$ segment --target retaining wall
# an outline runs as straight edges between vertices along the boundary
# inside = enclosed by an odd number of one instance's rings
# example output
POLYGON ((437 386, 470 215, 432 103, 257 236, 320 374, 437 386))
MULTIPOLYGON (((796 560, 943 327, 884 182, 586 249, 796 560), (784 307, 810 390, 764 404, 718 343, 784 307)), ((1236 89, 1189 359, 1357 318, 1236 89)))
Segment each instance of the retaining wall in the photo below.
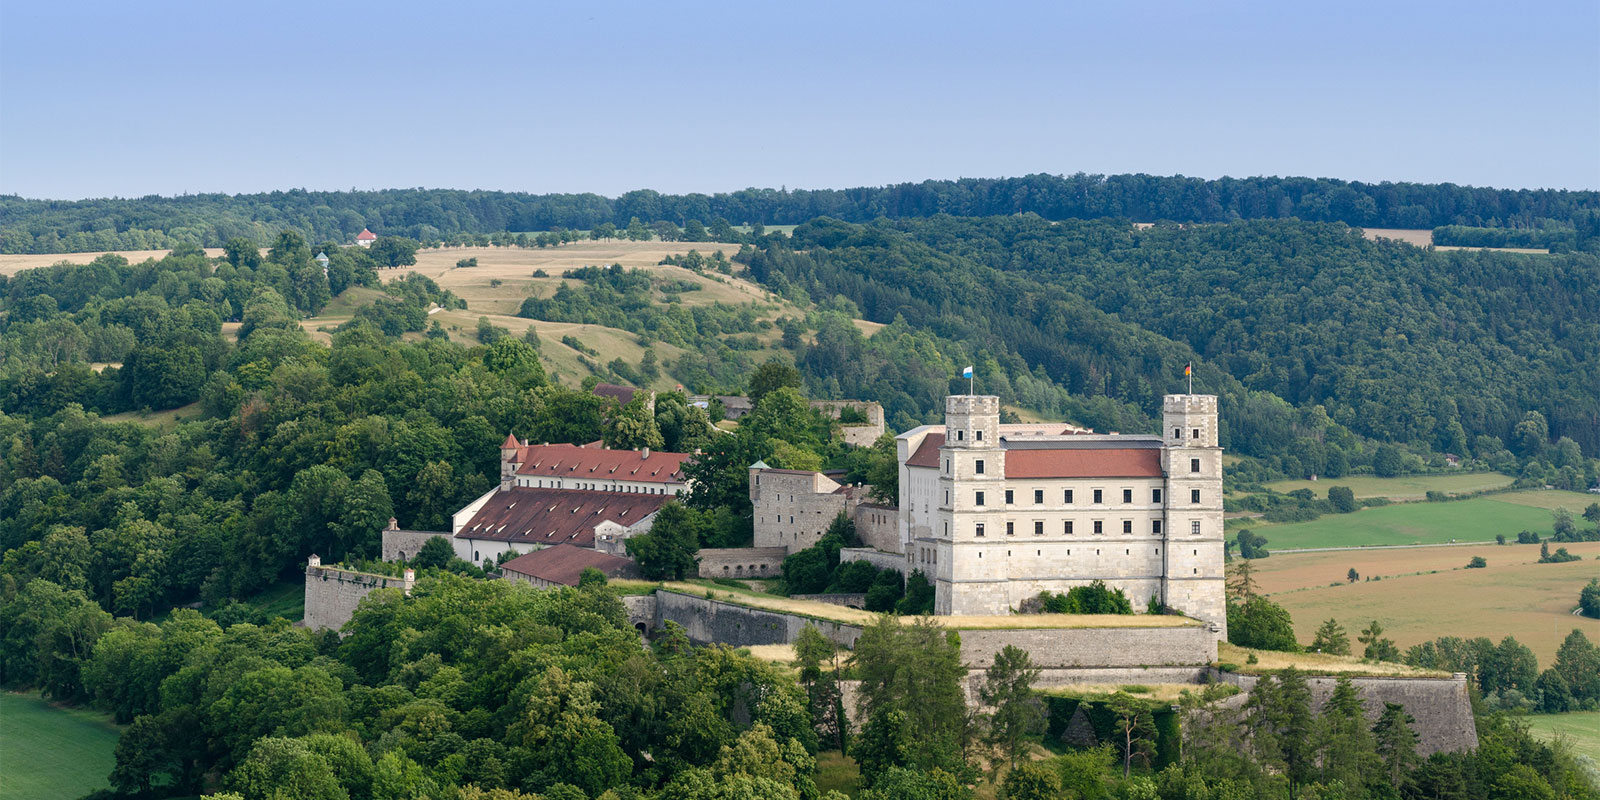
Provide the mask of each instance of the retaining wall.
POLYGON ((864 547, 862 548, 840 548, 840 562, 866 561, 881 569, 890 569, 904 573, 907 569, 906 555, 864 547))
POLYGON ((847 607, 860 608, 865 608, 866 593, 823 593, 821 594, 801 594, 791 595, 792 599, 809 601, 847 607))
POLYGON ((440 537, 451 539, 451 534, 443 532, 397 530, 391 529, 382 531, 382 560, 393 562, 414 559, 421 548, 430 539, 440 537))
POLYGON ((659 626, 666 621, 672 621, 685 628, 689 640, 700 644, 721 643, 736 647, 792 643, 807 624, 813 624, 825 636, 839 644, 853 646, 861 631, 860 627, 784 613, 751 608, 733 603, 659 589, 655 596, 656 604, 655 625, 659 626))
POLYGON ((321 566, 308 566, 306 571, 303 626, 313 630, 340 629, 350 620, 360 600, 375 590, 389 588, 410 591, 411 584, 401 578, 394 578, 321 566))
MULTIPOLYGON (((1383 711, 1385 702, 1400 704, 1414 719, 1412 727, 1419 737, 1418 752, 1424 758, 1435 752, 1468 751, 1476 748, 1477 736, 1469 698, 1465 674, 1458 673, 1452 678, 1385 677, 1354 677, 1350 680, 1361 693, 1364 708, 1369 722, 1375 722, 1383 711)), ((1332 694, 1336 681, 1333 676, 1306 676, 1312 695, 1313 710, 1319 711, 1332 694)), ((1251 691, 1259 681, 1259 677, 1218 672, 1218 679, 1251 691)), ((1228 700, 1236 707, 1244 703, 1242 694, 1228 700)))
POLYGON ((698 576, 704 578, 723 578, 746 579, 772 578, 781 575, 783 558, 789 553, 785 547, 749 547, 745 548, 703 548, 697 554, 699 559, 698 576))

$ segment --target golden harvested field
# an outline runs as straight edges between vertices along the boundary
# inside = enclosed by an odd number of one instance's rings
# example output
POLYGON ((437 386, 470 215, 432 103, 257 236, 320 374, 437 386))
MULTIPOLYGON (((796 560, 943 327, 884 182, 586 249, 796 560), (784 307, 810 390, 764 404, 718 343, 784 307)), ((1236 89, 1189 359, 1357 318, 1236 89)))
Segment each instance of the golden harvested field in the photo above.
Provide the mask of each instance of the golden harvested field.
MULTIPOLYGON (((63 262, 75 264, 87 264, 105 253, 102 252, 51 254, 0 254, 0 274, 11 275, 22 270, 52 265, 63 262)), ((158 259, 165 257, 171 250, 139 250, 137 251, 110 251, 125 258, 131 263, 139 263, 151 258, 158 259)), ((205 253, 211 257, 220 257, 223 253, 222 248, 205 248, 205 253)))
POLYGON ((1573 615, 1578 593, 1587 580, 1600 576, 1600 542, 1555 544, 1550 548, 1564 547, 1584 560, 1559 564, 1537 564, 1540 545, 1473 545, 1395 549, 1371 549, 1308 553, 1279 553, 1252 563, 1262 590, 1293 614, 1298 640, 1308 643, 1323 620, 1335 617, 1353 636, 1375 618, 1402 649, 1441 636, 1488 637, 1496 641, 1510 634, 1534 650, 1542 664, 1549 664, 1562 639, 1574 628, 1582 628, 1591 639, 1600 640, 1600 621, 1573 615), (1464 569, 1472 556, 1483 556, 1489 565, 1482 569, 1464 569), (1346 572, 1354 567, 1364 580, 1346 585, 1346 572))
POLYGON ((1405 229, 1367 228, 1363 230, 1365 237, 1372 240, 1383 239, 1389 239, 1401 241, 1420 247, 1427 247, 1432 245, 1432 229, 1405 229))

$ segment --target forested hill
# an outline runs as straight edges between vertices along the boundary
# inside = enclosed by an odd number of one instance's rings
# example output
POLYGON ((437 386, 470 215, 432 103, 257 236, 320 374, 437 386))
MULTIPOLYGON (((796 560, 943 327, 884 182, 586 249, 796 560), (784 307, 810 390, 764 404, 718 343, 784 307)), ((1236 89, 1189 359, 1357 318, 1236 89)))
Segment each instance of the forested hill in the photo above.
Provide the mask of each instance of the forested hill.
POLYGON ((822 215, 858 223, 879 218, 921 218, 941 214, 983 216, 1031 213, 1052 220, 1122 218, 1138 221, 1218 222, 1242 219, 1295 218, 1370 227, 1425 228, 1460 226, 1514 229, 1529 237, 1563 242, 1600 233, 1600 192, 1500 189, 1439 184, 1349 182, 1325 178, 1273 177, 1206 179, 1138 174, 1105 176, 1080 174, 1069 176, 1038 174, 1014 178, 936 181, 834 190, 747 189, 730 193, 666 195, 650 190, 632 191, 614 199, 592 194, 554 194, 426 189, 332 192, 287 191, 244 195, 211 194, 60 201, 0 197, 0 253, 42 253, 169 248, 181 242, 216 247, 238 236, 268 245, 282 228, 294 228, 310 241, 348 241, 363 228, 425 241, 463 235, 592 228, 604 224, 627 225, 631 220, 735 224, 798 224, 822 215))
MULTIPOLYGON (((820 302, 846 297, 867 319, 926 331, 978 353, 980 380, 1013 403, 1041 408, 1037 387, 1123 402, 1154 415, 1162 393, 1179 388, 1183 363, 1196 360, 1197 386, 1221 394, 1232 448, 1256 455, 1285 454, 1285 472, 1323 473, 1356 444, 1340 439, 1343 429, 1375 439, 1509 463, 1547 452, 1557 466, 1584 467, 1577 453, 1600 454, 1600 259, 1593 254, 1531 255, 1459 251, 1434 252, 1386 241, 1370 241, 1343 225, 1283 220, 1139 229, 1109 221, 1050 222, 1036 217, 940 218, 860 224, 824 219, 798 226, 789 240, 773 237, 748 259, 754 276, 781 293, 804 292, 820 302)), ((896 397, 919 386, 897 375, 895 387, 883 386, 871 351, 851 344, 849 334, 824 331, 800 360, 811 374, 835 380, 845 395, 896 397)), ((1055 409, 1083 418, 1080 409, 1055 409)))

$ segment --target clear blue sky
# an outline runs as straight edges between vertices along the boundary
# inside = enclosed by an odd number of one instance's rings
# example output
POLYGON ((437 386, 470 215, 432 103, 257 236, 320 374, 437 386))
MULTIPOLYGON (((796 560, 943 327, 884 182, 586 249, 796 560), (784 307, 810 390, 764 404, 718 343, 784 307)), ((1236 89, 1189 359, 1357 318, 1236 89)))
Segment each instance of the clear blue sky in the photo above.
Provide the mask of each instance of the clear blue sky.
POLYGON ((592 3, 100 2, 6 0, 0 6, 0 193, 53 198, 310 188, 436 187, 616 193, 636 188, 710 192, 754 186, 841 187, 926 179, 1076 172, 1182 174, 1198 176, 1299 175, 1521 187, 1600 188, 1600 2, 1049 2, 1036 4, 901 2, 592 3))

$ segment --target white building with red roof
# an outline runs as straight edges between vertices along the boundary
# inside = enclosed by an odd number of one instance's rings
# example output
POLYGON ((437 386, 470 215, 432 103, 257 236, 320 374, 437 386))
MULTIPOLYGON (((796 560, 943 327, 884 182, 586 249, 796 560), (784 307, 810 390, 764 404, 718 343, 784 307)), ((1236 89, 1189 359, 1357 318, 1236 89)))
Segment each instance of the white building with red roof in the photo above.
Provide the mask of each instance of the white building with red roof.
POLYGON ((355 238, 356 244, 362 247, 370 247, 375 242, 378 237, 365 227, 355 238))
POLYGON ((1170 395, 1164 399, 1162 435, 1099 434, 1058 424, 1000 425, 997 396, 947 396, 945 425, 919 427, 898 436, 900 542, 909 570, 921 570, 935 585, 935 614, 1006 614, 1043 591, 1061 592, 1098 580, 1123 590, 1138 611, 1153 598, 1190 616, 1225 626, 1221 449, 1218 445, 1216 396, 1170 395))

